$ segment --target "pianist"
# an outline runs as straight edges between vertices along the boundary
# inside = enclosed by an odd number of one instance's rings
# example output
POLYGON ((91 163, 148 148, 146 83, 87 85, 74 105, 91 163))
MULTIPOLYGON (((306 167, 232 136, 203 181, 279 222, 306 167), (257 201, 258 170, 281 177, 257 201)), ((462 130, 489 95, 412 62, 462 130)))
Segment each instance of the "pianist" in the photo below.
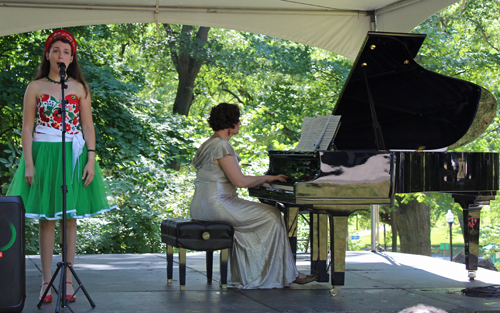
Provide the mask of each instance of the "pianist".
POLYGON ((197 171, 197 176, 195 182, 195 193, 190 206, 190 213, 192 218, 196 219, 226 222, 233 226, 235 230, 233 247, 229 256, 229 272, 228 285, 236 288, 247 289, 259 288, 263 289, 276 288, 282 288, 293 283, 305 284, 315 280, 316 276, 299 273, 296 267, 282 217, 279 210, 271 206, 238 198, 236 188, 246 188, 276 181, 285 181, 286 176, 282 175, 246 176, 242 173, 238 163, 240 158, 229 142, 230 138, 238 133, 241 125, 239 107, 234 104, 221 103, 212 108, 208 122, 214 133, 199 149, 193 160, 193 164, 197 171))

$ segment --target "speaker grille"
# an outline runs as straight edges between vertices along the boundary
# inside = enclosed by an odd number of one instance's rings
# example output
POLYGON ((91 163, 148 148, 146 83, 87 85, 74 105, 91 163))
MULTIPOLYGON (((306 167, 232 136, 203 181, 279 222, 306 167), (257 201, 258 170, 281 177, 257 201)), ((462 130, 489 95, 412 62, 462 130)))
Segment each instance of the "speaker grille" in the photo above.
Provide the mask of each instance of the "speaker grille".
POLYGON ((0 197, 0 253, 3 255, 0 258, 0 312, 21 312, 24 306, 25 294, 25 253, 24 224, 24 209, 22 201, 20 197, 0 197))

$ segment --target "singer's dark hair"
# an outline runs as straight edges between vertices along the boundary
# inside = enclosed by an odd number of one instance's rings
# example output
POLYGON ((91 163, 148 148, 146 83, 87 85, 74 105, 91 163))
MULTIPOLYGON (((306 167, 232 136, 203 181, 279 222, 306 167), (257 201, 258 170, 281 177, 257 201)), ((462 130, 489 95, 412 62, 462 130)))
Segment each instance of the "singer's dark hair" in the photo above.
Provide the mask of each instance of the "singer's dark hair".
MULTIPOLYGON (((86 92, 86 97, 89 93, 89 90, 83 74, 78 61, 76 52, 73 57, 73 61, 69 64, 66 70, 67 75, 81 83, 84 87, 86 92)), ((50 62, 47 60, 45 51, 44 51, 41 58, 41 62, 37 73, 34 79, 35 80, 41 79, 47 77, 50 71, 50 62)), ((70 44, 70 42, 63 38, 59 38, 50 44, 49 48, 49 52, 54 43, 59 41, 70 44)), ((73 53, 73 51, 70 52, 73 53)))

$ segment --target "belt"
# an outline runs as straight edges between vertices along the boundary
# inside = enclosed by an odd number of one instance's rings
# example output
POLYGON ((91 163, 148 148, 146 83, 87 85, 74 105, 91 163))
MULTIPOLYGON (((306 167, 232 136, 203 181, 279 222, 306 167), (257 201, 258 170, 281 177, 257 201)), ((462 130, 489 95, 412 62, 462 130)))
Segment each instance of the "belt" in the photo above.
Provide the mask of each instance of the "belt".
MULTIPOLYGON (((40 125, 36 125, 35 132, 33 135, 33 141, 42 142, 61 142, 62 136, 62 131, 58 130, 54 128, 40 125)), ((72 179, 73 177, 74 171, 77 164, 79 165, 79 157, 82 153, 85 145, 85 140, 84 140, 81 132, 75 134, 65 134, 65 142, 72 142, 72 152, 73 150, 72 159, 72 179)), ((77 172, 80 173, 80 171, 77 172)))

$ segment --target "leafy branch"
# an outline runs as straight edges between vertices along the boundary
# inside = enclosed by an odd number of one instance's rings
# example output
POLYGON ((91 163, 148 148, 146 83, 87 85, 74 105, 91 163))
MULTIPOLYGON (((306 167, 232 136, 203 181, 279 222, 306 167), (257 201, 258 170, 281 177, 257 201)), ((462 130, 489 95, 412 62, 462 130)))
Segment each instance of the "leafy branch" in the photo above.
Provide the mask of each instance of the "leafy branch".
POLYGON ((221 90, 230 94, 235 98, 236 98, 237 102, 243 104, 245 103, 240 99, 238 95, 228 89, 225 88, 221 90))
POLYGON ((488 36, 486 36, 486 35, 481 24, 479 22, 475 22, 476 25, 478 29, 479 29, 482 36, 485 41, 489 46, 495 50, 495 51, 500 52, 500 50, 492 44, 489 40, 488 36))

